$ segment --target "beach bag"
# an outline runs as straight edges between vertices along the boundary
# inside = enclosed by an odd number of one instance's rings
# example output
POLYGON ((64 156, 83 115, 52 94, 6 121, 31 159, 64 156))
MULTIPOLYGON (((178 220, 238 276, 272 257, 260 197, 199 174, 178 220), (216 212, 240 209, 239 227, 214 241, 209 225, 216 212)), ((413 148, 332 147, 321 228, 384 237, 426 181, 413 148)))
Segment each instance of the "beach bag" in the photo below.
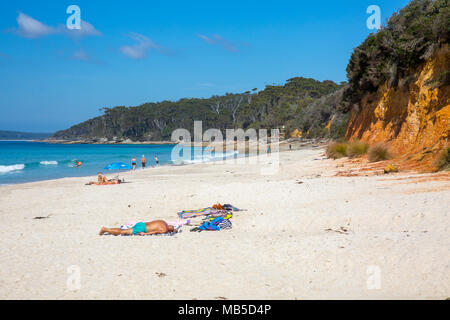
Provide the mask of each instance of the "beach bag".
POLYGON ((204 223, 197 229, 201 230, 218 231, 226 229, 231 229, 232 225, 230 220, 222 218, 223 217, 219 217, 207 222, 204 223))
POLYGON ((232 224, 230 220, 228 219, 223 219, 223 220, 219 222, 217 226, 222 230, 230 229, 232 228, 232 224))
POLYGON ((241 210, 235 207, 230 204, 224 204, 223 207, 225 210, 230 211, 239 211, 241 210))

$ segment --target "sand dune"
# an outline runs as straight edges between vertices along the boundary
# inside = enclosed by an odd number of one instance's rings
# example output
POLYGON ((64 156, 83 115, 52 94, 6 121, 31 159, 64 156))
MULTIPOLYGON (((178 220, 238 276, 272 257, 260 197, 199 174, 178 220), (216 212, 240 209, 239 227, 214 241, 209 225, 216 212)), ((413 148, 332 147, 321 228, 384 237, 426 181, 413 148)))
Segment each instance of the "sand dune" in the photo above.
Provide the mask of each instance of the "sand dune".
POLYGON ((187 166, 153 168, 123 175, 129 183, 107 186, 85 186, 86 182, 95 178, 72 178, 0 187, 0 223, 4 228, 0 240, 0 299, 216 299, 221 296, 230 299, 404 299, 444 299, 450 296, 449 233, 450 182, 446 180, 432 181, 418 178, 425 175, 399 173, 387 176, 336 177, 336 162, 322 159, 323 149, 309 148, 280 153, 280 167, 276 175, 261 175, 259 166, 242 164, 199 164, 187 166), (232 220, 234 229, 228 231, 192 233, 187 226, 175 237, 129 237, 97 236, 101 226, 117 227, 131 220, 175 219, 178 211, 209 206, 216 202, 229 203, 248 211, 237 212, 232 220), (79 270, 79 288, 75 276, 79 270))

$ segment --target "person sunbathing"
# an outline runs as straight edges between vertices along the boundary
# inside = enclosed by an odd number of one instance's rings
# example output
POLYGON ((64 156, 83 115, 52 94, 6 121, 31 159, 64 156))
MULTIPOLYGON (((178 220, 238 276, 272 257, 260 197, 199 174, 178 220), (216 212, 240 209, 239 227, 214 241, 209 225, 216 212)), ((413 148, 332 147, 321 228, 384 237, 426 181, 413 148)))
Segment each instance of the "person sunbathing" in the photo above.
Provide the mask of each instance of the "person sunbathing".
POLYGON ((118 179, 114 179, 108 180, 107 177, 100 172, 98 172, 98 180, 99 181, 95 182, 90 181, 92 182, 87 183, 87 185, 91 185, 93 184, 97 185, 101 185, 118 184, 122 182, 118 179))
POLYGON ((98 235, 103 235, 107 233, 117 236, 118 235, 146 235, 163 234, 171 232, 177 232, 173 226, 169 225, 163 220, 157 220, 149 222, 139 222, 135 224, 132 228, 124 230, 120 228, 110 228, 102 227, 98 235))
POLYGON ((121 183, 121 180, 117 178, 113 178, 115 179, 111 179, 106 182, 99 184, 100 185, 104 185, 119 184, 121 183))
POLYGON ((119 184, 122 182, 118 179, 112 179, 105 182, 100 182, 102 183, 96 182, 92 182, 92 181, 85 184, 88 185, 112 185, 119 184))

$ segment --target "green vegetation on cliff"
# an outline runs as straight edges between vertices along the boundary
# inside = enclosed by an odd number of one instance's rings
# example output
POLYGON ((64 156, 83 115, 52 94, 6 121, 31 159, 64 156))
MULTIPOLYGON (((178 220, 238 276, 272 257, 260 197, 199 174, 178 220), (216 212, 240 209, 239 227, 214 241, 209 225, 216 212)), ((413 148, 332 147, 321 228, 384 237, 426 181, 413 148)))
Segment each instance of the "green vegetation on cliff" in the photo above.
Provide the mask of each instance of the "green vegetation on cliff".
MULTIPOLYGON (((379 86, 387 81, 390 87, 396 87, 402 78, 408 80, 409 73, 432 55, 436 48, 445 43, 449 43, 450 33, 450 13, 449 0, 414 0, 388 20, 387 25, 376 33, 372 34, 358 47, 354 51, 347 67, 347 72, 349 88, 344 94, 343 111, 349 111, 353 105, 358 110, 359 103, 364 95, 377 90, 379 86)), ((441 84, 449 84, 449 71, 444 70, 443 74, 437 80, 441 84)))

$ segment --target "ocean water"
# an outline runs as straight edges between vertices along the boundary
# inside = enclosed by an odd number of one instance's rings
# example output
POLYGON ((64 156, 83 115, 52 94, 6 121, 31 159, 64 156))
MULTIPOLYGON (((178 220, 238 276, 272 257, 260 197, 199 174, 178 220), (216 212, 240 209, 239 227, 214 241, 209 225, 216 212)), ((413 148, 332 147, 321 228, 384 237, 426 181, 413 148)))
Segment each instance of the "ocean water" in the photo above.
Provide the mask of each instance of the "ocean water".
POLYGON ((137 168, 140 169, 140 158, 145 155, 147 162, 147 169, 155 165, 154 155, 158 156, 160 165, 179 165, 211 161, 229 158, 235 156, 237 152, 221 153, 215 153, 205 148, 182 148, 171 145, 100 145, 78 144, 56 144, 22 141, 0 141, 0 185, 38 181, 68 177, 90 176, 95 175, 100 171, 104 173, 109 177, 118 173, 104 170, 104 167, 113 162, 124 162, 130 164, 133 156, 137 158, 137 168), (81 167, 75 168, 75 159, 84 162, 81 167), (179 148, 173 153, 179 156, 172 157, 173 148, 179 148))

